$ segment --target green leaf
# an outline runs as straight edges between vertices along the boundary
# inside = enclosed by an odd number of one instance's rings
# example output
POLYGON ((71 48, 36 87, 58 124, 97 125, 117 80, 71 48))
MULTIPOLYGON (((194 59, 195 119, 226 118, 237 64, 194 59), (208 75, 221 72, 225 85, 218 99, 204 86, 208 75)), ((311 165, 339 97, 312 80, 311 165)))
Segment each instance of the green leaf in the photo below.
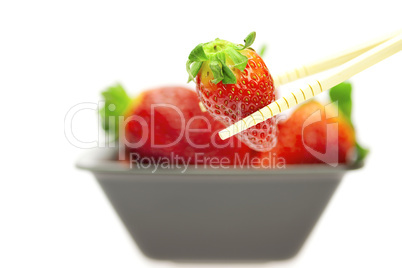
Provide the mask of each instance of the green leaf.
POLYGON ((131 98, 127 94, 123 87, 119 84, 110 87, 101 93, 104 99, 105 103, 104 107, 100 108, 100 113, 102 121, 102 126, 106 132, 108 132, 114 139, 118 139, 119 129, 119 117, 124 115, 128 108, 131 102, 131 98))
POLYGON ((208 57, 207 57, 203 48, 203 43, 199 44, 191 51, 189 56, 188 59, 193 62, 201 61, 205 61, 208 60, 208 57))
POLYGON ((357 156, 356 162, 360 162, 364 160, 369 153, 371 151, 367 148, 362 147, 359 143, 356 142, 356 146, 357 156))
POLYGON ((264 57, 265 54, 267 49, 267 44, 263 44, 259 51, 259 53, 258 53, 260 57, 264 57))
POLYGON ((244 40, 245 44, 243 48, 244 49, 249 47, 254 43, 256 36, 256 32, 254 31, 250 33, 244 40))
MULTIPOLYGON (((197 75, 202 66, 203 62, 195 62, 191 64, 192 65, 187 64, 187 71, 189 74, 188 82, 193 81, 194 79, 197 75)), ((188 62, 190 62, 189 60, 188 62)))
POLYGON ((331 89, 329 93, 330 97, 333 102, 338 101, 338 106, 339 108, 342 112, 349 120, 351 123, 352 107, 352 98, 351 94, 352 90, 352 85, 348 82, 344 82, 337 85, 332 88, 331 89))
POLYGON ((213 73, 214 79, 211 81, 215 84, 216 84, 223 80, 224 77, 222 71, 222 67, 220 63, 216 60, 211 60, 210 64, 209 65, 210 68, 213 73))
MULTIPOLYGON (((338 107, 341 112, 349 122, 354 129, 352 118, 352 84, 348 82, 344 82, 337 85, 330 89, 329 94, 332 102, 337 102, 338 107)), ((356 162, 362 162, 369 153, 369 149, 363 147, 356 141, 356 149, 357 155, 356 162)))
POLYGON ((236 82, 236 78, 234 74, 226 64, 223 64, 222 67, 223 75, 224 77, 222 81, 223 84, 235 84, 236 82))
POLYGON ((189 81, 194 81, 194 76, 192 76, 191 71, 191 66, 192 62, 191 60, 187 60, 186 65, 186 70, 189 75, 189 77, 187 83, 191 82, 189 81))
POLYGON ((248 60, 247 56, 242 55, 240 52, 232 48, 228 48, 226 51, 227 55, 228 53, 229 58, 231 58, 234 63, 234 67, 240 70, 240 71, 244 71, 244 70, 247 65, 248 60))
POLYGON ((217 53, 216 54, 216 59, 217 59, 223 64, 225 64, 226 60, 226 56, 224 52, 222 51, 217 53))

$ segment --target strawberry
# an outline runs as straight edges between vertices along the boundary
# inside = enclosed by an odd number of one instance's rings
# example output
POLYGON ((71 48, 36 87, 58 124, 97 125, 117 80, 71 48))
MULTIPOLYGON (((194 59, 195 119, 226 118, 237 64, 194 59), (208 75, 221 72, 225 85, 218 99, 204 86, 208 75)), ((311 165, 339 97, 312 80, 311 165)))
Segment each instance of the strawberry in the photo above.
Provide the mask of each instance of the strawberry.
POLYGON ((313 100, 299 106, 291 116, 285 122, 278 124, 279 132, 277 145, 270 153, 275 153, 277 157, 281 157, 285 159, 286 164, 338 163, 347 163, 351 155, 355 148, 356 143, 354 130, 343 114, 336 111, 337 107, 332 105, 325 106, 318 102, 313 100), (314 118, 310 124, 310 120, 314 118))
MULTIPOLYGON (((253 151, 234 137, 224 141, 219 138, 218 133, 223 127, 222 123, 214 119, 207 113, 203 113, 198 105, 199 101, 197 95, 194 91, 184 87, 162 87, 145 91, 140 94, 134 99, 130 100, 122 87, 118 85, 103 92, 106 102, 104 110, 104 126, 108 125, 106 120, 112 117, 125 116, 124 126, 117 126, 120 130, 120 142, 124 144, 126 160, 136 156, 138 162, 146 159, 153 162, 168 159, 173 164, 176 159, 182 163, 209 165, 231 165, 243 163, 249 165, 248 159, 258 158, 259 153, 253 151), (113 111, 106 108, 111 104, 115 105, 113 111)), ((116 117, 110 122, 120 122, 116 117)), ((110 126, 104 130, 114 130, 110 126)))
POLYGON ((278 140, 277 145, 269 152, 261 154, 262 159, 272 159, 277 163, 279 162, 287 164, 312 164, 319 163, 336 164, 340 163, 345 164, 361 164, 369 153, 369 150, 358 143, 352 119, 352 85, 348 82, 344 82, 330 89, 329 93, 332 104, 325 105, 315 100, 310 101, 299 106, 290 116, 286 121, 278 123, 278 140))
MULTIPOLYGON (((204 105, 211 116, 228 126, 238 121, 275 101, 275 95, 273 81, 267 67, 261 57, 250 47, 255 39, 255 31, 245 38, 245 45, 237 45, 227 41, 219 39, 210 42, 197 45, 190 54, 187 63, 187 69, 190 81, 195 79, 198 96, 200 100, 204 105)), ((249 147, 257 151, 269 151, 276 143, 276 131, 277 131, 275 119, 273 118, 260 123, 238 134, 238 137, 249 147)))

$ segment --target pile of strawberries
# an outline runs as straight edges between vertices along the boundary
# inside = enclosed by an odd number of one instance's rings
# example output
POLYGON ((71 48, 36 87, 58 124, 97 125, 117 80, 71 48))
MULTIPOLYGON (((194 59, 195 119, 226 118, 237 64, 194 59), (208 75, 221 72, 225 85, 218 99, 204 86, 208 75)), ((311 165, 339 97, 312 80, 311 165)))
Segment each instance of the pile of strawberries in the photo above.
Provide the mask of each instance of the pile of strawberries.
POLYGON ((250 47, 255 38, 255 31, 244 39, 244 45, 239 45, 220 39, 198 45, 191 51, 186 65, 190 80, 196 82, 196 91, 182 87, 163 87, 145 91, 132 100, 119 84, 103 92, 106 104, 101 112, 105 130, 118 135, 124 151, 124 158, 131 159, 133 154, 138 159, 156 160, 161 158, 174 160, 179 159, 183 162, 195 165, 201 164, 206 165, 218 164, 222 167, 235 166, 265 166, 264 161, 268 159, 270 168, 283 167, 289 164, 325 163, 330 164, 347 163, 357 155, 368 153, 356 141, 354 129, 350 118, 351 106, 350 95, 351 87, 348 83, 334 88, 330 94, 332 100, 344 99, 339 105, 325 105, 316 101, 311 101, 300 105, 288 119, 279 122, 276 116, 223 141, 219 138, 218 132, 233 123, 244 118, 275 101, 275 90, 272 78, 262 58, 250 47))
MULTIPOLYGON (((148 159, 177 158, 186 163, 207 165, 212 164, 224 167, 235 166, 244 167, 244 165, 256 167, 282 168, 289 164, 326 163, 345 163, 352 157, 355 147, 355 134, 352 126, 341 113, 334 117, 328 114, 336 113, 336 107, 326 106, 316 101, 311 101, 302 105, 286 120, 278 123, 278 143, 270 152, 260 152, 252 149, 235 137, 222 141, 217 134, 226 126, 200 109, 196 92, 190 89, 182 87, 163 87, 145 91, 132 100, 126 99, 125 123, 120 126, 120 140, 126 155, 126 160, 130 161, 130 154, 148 159), (311 115, 319 113, 319 119, 306 126, 305 122, 311 115), (328 127, 333 125, 337 127, 328 127)), ((110 95, 117 94, 114 86, 105 91, 110 95)), ((123 97, 114 97, 123 103, 123 97)))

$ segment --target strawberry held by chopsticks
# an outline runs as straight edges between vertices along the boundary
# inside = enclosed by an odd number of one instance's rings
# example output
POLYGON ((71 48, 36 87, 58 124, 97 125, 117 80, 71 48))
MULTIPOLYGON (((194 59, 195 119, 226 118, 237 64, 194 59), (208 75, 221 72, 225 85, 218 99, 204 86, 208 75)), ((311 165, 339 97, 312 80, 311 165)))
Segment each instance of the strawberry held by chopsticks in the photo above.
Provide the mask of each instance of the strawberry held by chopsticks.
MULTIPOLYGON (((198 97, 210 114, 216 119, 228 126, 238 121, 275 101, 275 97, 273 81, 267 67, 261 57, 250 47, 254 41, 256 34, 253 32, 246 37, 244 45, 240 45, 219 39, 206 43, 202 43, 198 45, 191 51, 186 65, 189 76, 189 81, 195 80, 198 97)), ((276 145, 276 123, 274 117, 261 123, 238 134, 238 138, 252 149, 259 151, 267 151, 276 145)))

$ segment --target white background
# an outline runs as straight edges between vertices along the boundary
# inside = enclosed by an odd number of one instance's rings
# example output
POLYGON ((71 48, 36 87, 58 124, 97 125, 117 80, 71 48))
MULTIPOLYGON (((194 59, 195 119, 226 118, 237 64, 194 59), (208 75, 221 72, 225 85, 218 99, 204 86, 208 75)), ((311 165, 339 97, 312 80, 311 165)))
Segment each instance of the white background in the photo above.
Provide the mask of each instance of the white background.
MULTIPOLYGON (((182 84, 186 82, 185 62, 189 52, 195 45, 218 37, 240 43, 251 30, 257 31, 256 49, 266 42, 270 44, 266 62, 272 73, 339 51, 402 27, 400 1, 260 1, 214 1, 160 1, 0 1, 0 120, 1 124, 0 201, 0 267, 191 267, 195 265, 176 264, 150 260, 143 256, 132 241, 90 173, 76 170, 73 163, 84 150, 72 146, 64 137, 64 117, 70 107, 82 102, 96 102, 100 100, 99 91, 118 80, 133 94, 147 88, 168 84, 182 84)), ((348 174, 299 255, 290 261, 261 264, 256 267, 401 267, 402 233, 402 197, 400 108, 402 99, 402 52, 354 77, 354 116, 360 140, 372 149, 365 169, 348 174)), ((96 115, 88 111, 77 116, 75 126, 77 138, 89 141, 97 137, 96 115)), ((235 267, 254 267, 240 264, 235 267)))

